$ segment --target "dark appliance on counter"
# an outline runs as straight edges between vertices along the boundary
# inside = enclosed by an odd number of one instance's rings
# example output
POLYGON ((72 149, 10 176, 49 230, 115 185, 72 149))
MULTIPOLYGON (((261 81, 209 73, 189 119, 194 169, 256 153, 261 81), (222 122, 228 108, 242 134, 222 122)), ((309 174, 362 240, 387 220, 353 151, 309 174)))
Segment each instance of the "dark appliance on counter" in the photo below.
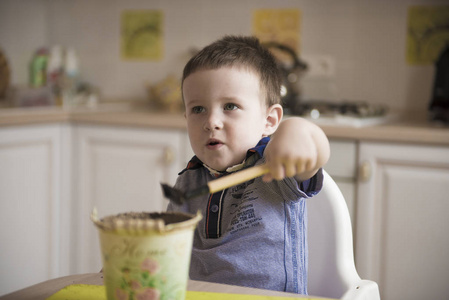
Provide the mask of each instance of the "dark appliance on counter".
POLYGON ((294 50, 287 45, 275 42, 269 42, 262 44, 272 52, 277 61, 278 68, 282 77, 281 97, 285 115, 297 115, 317 120, 322 119, 330 120, 340 117, 350 118, 357 120, 385 117, 388 108, 382 105, 376 105, 370 104, 364 101, 348 101, 346 100, 338 102, 325 100, 311 99, 306 100, 301 97, 300 78, 304 75, 308 68, 307 63, 301 60, 294 50))
POLYGON ((271 51, 272 51, 277 61, 278 68, 282 77, 281 95, 282 103, 285 113, 290 114, 298 114, 298 107, 300 104, 300 86, 299 81, 301 76, 307 69, 307 64, 301 60, 293 49, 287 45, 275 42, 269 42, 262 44, 271 51))
POLYGON ((430 119, 433 121, 438 121, 449 125, 449 42, 446 47, 442 52, 436 62, 436 68, 433 91, 432 99, 429 107, 430 119))

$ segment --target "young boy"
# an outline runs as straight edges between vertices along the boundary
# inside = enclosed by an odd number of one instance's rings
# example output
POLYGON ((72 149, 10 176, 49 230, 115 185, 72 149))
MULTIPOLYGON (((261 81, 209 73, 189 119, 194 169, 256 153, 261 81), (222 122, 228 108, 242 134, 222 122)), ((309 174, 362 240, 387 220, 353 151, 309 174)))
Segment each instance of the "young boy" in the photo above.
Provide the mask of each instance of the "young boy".
POLYGON ((301 118, 290 118, 281 122, 283 111, 280 102, 280 79, 274 57, 254 38, 249 37, 227 36, 206 47, 192 58, 185 67, 182 82, 182 93, 186 111, 187 127, 191 145, 195 155, 184 170, 179 175, 175 187, 183 191, 191 190, 204 185, 210 180, 255 165, 267 163, 271 172, 264 176, 214 194, 190 200, 181 206, 170 202, 168 210, 195 213, 200 210, 204 216, 195 231, 190 270, 190 279, 307 294, 306 198, 315 194, 321 189, 322 181, 321 167, 327 162, 329 155, 329 145, 326 137, 319 127, 301 118))

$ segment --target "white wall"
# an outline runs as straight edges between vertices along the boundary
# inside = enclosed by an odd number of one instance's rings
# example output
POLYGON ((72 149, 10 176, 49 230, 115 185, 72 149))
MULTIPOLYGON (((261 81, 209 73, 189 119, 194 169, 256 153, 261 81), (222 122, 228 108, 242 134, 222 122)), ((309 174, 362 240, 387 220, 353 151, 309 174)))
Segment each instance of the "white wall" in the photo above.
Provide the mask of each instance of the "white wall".
POLYGON ((47 13, 45 4, 45 0, 27 1, 0 0, 0 48, 7 57, 11 70, 11 79, 13 84, 26 83, 28 79, 28 66, 32 54, 36 48, 46 45, 48 41, 47 22, 47 13))
POLYGON ((104 97, 115 98, 144 99, 146 95, 144 86, 146 82, 154 83, 171 73, 179 75, 189 55, 189 48, 201 47, 225 34, 250 34, 252 10, 260 8, 299 8, 302 12, 301 39, 302 55, 330 55, 335 61, 335 76, 329 79, 303 78, 303 89, 305 96, 313 98, 325 97, 335 99, 361 100, 387 104, 393 108, 419 110, 426 109, 431 94, 434 72, 434 66, 408 66, 405 60, 407 8, 411 5, 448 4, 448 0, 295 0, 274 1, 266 0, 234 0, 222 1, 200 0, 132 0, 126 1, 114 0, 0 0, 0 46, 6 52, 13 69, 13 84, 22 84, 27 82, 27 65, 34 50, 39 46, 57 44, 74 47, 78 52, 81 62, 81 71, 84 79, 100 87, 104 97), (165 56, 161 62, 126 62, 121 60, 119 39, 120 15, 124 9, 159 9, 164 11, 165 56))

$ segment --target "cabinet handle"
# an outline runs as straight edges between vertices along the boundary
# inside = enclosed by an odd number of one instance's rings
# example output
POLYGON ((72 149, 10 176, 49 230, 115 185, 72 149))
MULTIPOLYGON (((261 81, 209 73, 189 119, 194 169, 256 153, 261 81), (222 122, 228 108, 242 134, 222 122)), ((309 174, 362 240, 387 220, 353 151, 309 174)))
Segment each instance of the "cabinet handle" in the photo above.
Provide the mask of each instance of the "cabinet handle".
POLYGON ((166 147, 164 150, 164 161, 166 165, 170 165, 174 162, 175 158, 175 155, 173 149, 170 147, 166 147))
POLYGON ((359 179, 364 182, 369 181, 371 177, 372 173, 372 169, 371 165, 369 161, 365 161, 363 162, 362 162, 359 168, 359 179))

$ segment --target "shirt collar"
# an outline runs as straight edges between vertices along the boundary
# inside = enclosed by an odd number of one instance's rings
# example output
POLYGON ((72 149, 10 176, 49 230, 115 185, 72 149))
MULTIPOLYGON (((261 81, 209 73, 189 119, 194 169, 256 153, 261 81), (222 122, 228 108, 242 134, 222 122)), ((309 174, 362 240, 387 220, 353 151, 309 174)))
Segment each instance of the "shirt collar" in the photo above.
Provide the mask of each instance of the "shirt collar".
POLYGON ((180 175, 186 171, 196 169, 203 167, 207 168, 213 176, 217 177, 240 170, 241 169, 254 165, 256 161, 262 157, 266 146, 270 140, 270 137, 265 137, 260 140, 256 146, 248 150, 244 161, 240 164, 230 167, 225 171, 217 171, 211 168, 202 162, 196 155, 190 160, 185 169, 181 171, 178 175, 180 175))

